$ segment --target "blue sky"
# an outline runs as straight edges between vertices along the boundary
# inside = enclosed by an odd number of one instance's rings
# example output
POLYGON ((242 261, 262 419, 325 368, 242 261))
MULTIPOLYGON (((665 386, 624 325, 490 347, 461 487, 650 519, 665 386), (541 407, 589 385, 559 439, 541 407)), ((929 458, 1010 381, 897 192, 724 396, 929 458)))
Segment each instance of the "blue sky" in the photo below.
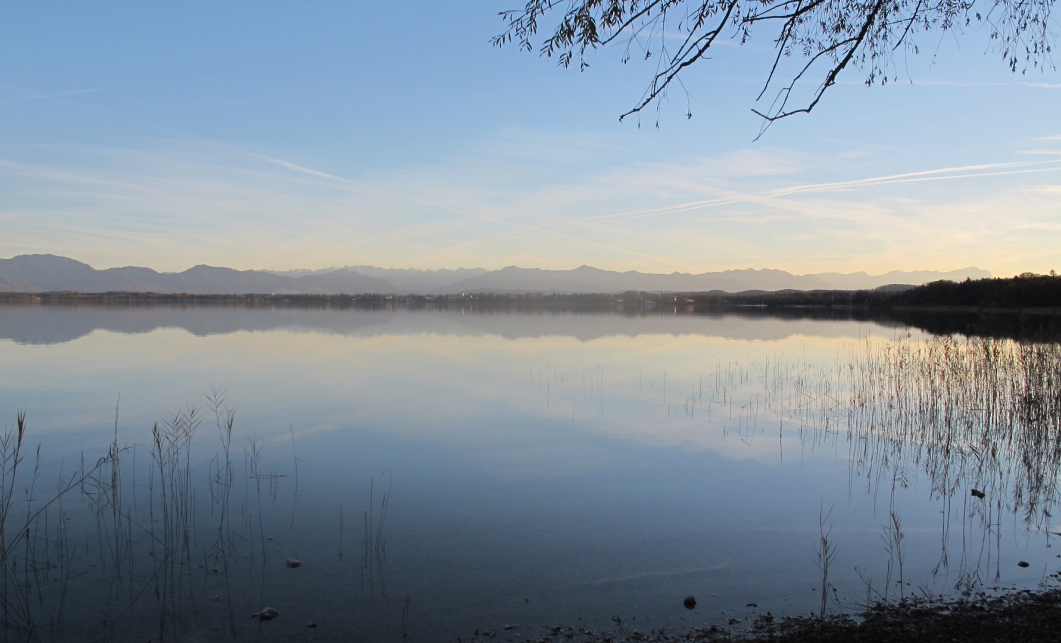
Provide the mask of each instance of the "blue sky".
POLYGON ((617 47, 594 53, 589 70, 563 69, 535 54, 491 47, 490 38, 505 29, 497 11, 517 7, 520 0, 366 2, 347 2, 4 3, 0 8, 0 258, 35 252, 67 255, 101 268, 136 264, 174 272, 202 263, 240 268, 294 269, 364 264, 422 269, 519 266, 563 269, 585 264, 616 270, 700 272, 736 268, 778 268, 796 273, 981 268, 1000 276, 1061 269, 1061 71, 1011 73, 975 25, 961 35, 926 34, 918 57, 898 53, 889 84, 866 88, 857 69, 847 72, 811 114, 781 120, 756 142, 760 121, 751 111, 773 54, 769 33, 741 47, 729 42, 682 77, 690 95, 678 90, 643 118, 617 121, 642 95, 653 68, 651 62, 620 63, 617 47))

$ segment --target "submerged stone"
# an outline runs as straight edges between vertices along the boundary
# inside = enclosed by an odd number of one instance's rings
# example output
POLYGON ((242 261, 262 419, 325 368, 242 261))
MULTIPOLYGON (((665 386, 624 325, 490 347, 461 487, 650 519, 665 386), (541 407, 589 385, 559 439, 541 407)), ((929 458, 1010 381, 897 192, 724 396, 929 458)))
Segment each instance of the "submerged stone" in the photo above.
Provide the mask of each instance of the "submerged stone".
POLYGON ((262 621, 266 621, 271 620, 277 617, 279 613, 275 608, 267 607, 259 612, 251 615, 252 617, 256 617, 262 621))

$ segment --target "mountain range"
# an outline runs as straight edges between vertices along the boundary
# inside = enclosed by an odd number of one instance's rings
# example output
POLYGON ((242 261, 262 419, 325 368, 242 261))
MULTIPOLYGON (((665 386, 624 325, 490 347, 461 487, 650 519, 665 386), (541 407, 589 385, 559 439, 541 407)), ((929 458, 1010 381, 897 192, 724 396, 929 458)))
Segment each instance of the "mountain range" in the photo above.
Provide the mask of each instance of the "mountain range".
POLYGON ((179 273, 163 273, 144 267, 123 267, 98 270, 89 265, 66 257, 40 254, 0 259, 0 292, 141 292, 206 294, 455 294, 463 292, 492 292, 619 293, 629 291, 660 292, 727 292, 797 290, 858 290, 898 284, 918 285, 934 281, 991 278, 987 271, 972 267, 947 272, 925 271, 894 271, 879 275, 857 273, 824 273, 797 275, 774 269, 748 269, 694 274, 674 272, 670 274, 608 271, 588 266, 565 270, 508 267, 493 271, 482 269, 437 270, 387 269, 366 266, 290 271, 245 270, 199 265, 179 273))

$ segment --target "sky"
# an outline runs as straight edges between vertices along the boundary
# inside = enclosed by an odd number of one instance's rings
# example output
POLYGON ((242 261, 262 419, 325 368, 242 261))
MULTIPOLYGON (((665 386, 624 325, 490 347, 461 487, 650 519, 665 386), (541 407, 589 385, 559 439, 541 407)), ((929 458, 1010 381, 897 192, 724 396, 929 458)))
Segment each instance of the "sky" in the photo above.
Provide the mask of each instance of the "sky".
POLYGON ((83 3, 13 2, 0 4, 0 259, 39 252, 68 256, 100 268, 134 265, 175 272, 200 264, 246 269, 290 270, 365 265, 393 268, 597 268, 662 273, 771 267, 796 273, 982 268, 997 276, 1061 269, 1061 72, 1051 68, 1013 74, 976 24, 957 34, 923 33, 917 55, 898 51, 887 84, 867 87, 858 69, 846 71, 811 113, 780 120, 759 137, 762 121, 750 109, 767 109, 773 94, 756 103, 774 54, 771 33, 763 32, 744 46, 728 39, 707 59, 687 69, 680 87, 640 118, 618 119, 641 98, 655 65, 637 55, 623 65, 621 45, 594 51, 584 72, 512 47, 496 49, 489 40, 506 29, 498 12, 520 6, 522 0, 430 1, 247 1, 159 3, 96 1, 83 3))

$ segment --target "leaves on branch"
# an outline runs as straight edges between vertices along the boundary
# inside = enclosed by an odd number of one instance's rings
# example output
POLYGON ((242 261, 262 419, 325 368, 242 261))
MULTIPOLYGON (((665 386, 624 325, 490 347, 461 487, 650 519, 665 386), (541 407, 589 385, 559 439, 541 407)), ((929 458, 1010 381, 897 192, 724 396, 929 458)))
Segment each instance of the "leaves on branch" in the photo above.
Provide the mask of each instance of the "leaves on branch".
POLYGON ((723 38, 745 45, 754 35, 769 32, 776 52, 757 101, 772 91, 774 96, 768 110, 753 109, 763 120, 763 130, 777 120, 798 113, 810 113, 843 71, 851 67, 861 70, 865 84, 887 83, 894 54, 901 49, 917 54, 916 36, 932 31, 959 34, 975 23, 986 25, 1006 65, 1014 72, 1024 73, 1030 68, 1055 68, 1051 57, 1054 34, 1050 31, 1052 0, 777 0, 536 0, 528 0, 523 9, 500 12, 508 29, 491 40, 496 47, 516 42, 521 49, 533 52, 541 21, 556 19, 555 25, 537 48, 540 55, 556 59, 560 66, 569 67, 575 60, 584 71, 588 55, 599 47, 615 44, 623 45, 622 62, 630 61, 632 52, 641 49, 645 60, 656 58, 656 70, 640 100, 619 119, 640 113, 652 104, 658 109, 667 92, 687 67, 701 60, 723 38), (776 79, 784 58, 794 56, 804 59, 785 85, 776 79), (792 105, 797 88, 809 85, 792 105))

